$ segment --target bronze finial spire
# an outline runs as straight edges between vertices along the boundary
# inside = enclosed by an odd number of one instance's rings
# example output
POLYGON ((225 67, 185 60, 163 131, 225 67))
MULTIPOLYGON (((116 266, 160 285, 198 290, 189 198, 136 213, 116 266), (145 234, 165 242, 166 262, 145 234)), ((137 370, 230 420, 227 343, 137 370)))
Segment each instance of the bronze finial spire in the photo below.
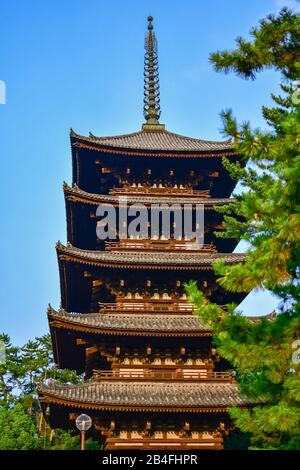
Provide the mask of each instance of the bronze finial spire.
POLYGON ((160 108, 159 76, 158 67, 157 40, 154 32, 153 31, 153 16, 148 16, 148 30, 145 36, 145 43, 144 76, 144 115, 146 122, 143 126, 143 130, 147 130, 151 131, 156 130, 164 130, 164 125, 159 124, 159 118, 161 113, 160 108))

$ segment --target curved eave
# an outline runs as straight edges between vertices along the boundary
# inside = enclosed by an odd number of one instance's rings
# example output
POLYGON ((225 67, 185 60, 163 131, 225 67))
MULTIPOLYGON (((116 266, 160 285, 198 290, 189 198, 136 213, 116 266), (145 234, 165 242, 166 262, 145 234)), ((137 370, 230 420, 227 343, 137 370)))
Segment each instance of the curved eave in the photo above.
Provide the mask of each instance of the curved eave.
MULTIPOLYGON (((44 405, 50 404, 62 406, 69 408, 75 408, 85 410, 106 411, 129 412, 158 412, 166 413, 170 412, 191 413, 221 413, 228 412, 230 406, 214 406, 210 407, 206 406, 185 407, 157 406, 145 405, 147 406, 132 405, 128 406, 124 405, 112 404, 109 405, 92 403, 83 403, 71 400, 67 400, 59 398, 48 393, 39 392, 39 399, 42 403, 44 405)), ((238 405, 240 408, 248 406, 246 405, 238 405)))
MULTIPOLYGON (((229 142, 211 142, 213 145, 213 149, 193 149, 189 150, 188 148, 177 149, 153 148, 147 148, 122 145, 118 145, 118 138, 101 138, 82 136, 73 132, 70 133, 71 147, 93 151, 97 153, 105 153, 113 155, 156 157, 195 158, 204 158, 230 156, 237 156, 229 142), (114 145, 106 143, 108 139, 112 140, 115 139, 115 143, 114 145)), ((198 139, 191 139, 196 141, 198 139)))
POLYGON ((65 386, 40 385, 38 392, 43 404, 51 403, 70 407, 99 410, 170 412, 223 412, 228 410, 230 406, 234 405, 242 407, 249 405, 249 401, 241 396, 236 385, 231 383, 222 384, 210 383, 200 383, 196 384, 186 383, 173 383, 161 382, 157 383, 135 382, 122 383, 106 380, 99 382, 94 382, 65 386))
MULTIPOLYGON (((199 326, 199 329, 188 329, 188 324, 185 329, 179 330, 178 328, 173 330, 171 328, 167 330, 162 329, 151 329, 144 327, 142 323, 143 315, 140 315, 141 324, 133 328, 123 326, 97 326, 90 324, 80 322, 80 315, 88 319, 88 315, 80 314, 77 317, 77 321, 73 314, 61 314, 52 309, 48 309, 48 319, 51 330, 62 329, 69 331, 75 331, 97 335, 132 336, 144 336, 167 337, 196 337, 211 336, 211 330, 199 326)), ((182 315, 183 320, 187 319, 187 315, 182 315)), ((193 319, 197 320, 195 317, 191 316, 193 319)), ((122 320, 122 314, 119 319, 122 320)), ((168 317, 172 322, 172 318, 168 317)), ((134 316, 134 313, 129 315, 134 316)))
POLYGON ((246 255, 237 253, 233 254, 223 253, 212 254, 182 253, 141 252, 143 251, 129 252, 123 251, 115 252, 83 250, 72 246, 64 246, 59 241, 56 247, 58 258, 60 262, 67 262, 98 267, 112 268, 139 269, 190 270, 213 270, 213 263, 217 260, 222 259, 228 264, 235 264, 246 260, 246 255))
MULTIPOLYGON (((156 203, 170 203, 170 197, 171 197, 174 202, 181 204, 203 204, 205 210, 214 210, 214 206, 218 206, 230 204, 234 202, 234 198, 218 198, 184 197, 172 197, 157 196, 158 197, 150 196, 131 196, 126 196, 128 204, 139 204, 148 205, 156 203)), ((119 196, 96 194, 86 192, 75 185, 71 187, 64 183, 64 192, 66 201, 75 202, 97 206, 102 203, 117 205, 119 204, 119 196)))

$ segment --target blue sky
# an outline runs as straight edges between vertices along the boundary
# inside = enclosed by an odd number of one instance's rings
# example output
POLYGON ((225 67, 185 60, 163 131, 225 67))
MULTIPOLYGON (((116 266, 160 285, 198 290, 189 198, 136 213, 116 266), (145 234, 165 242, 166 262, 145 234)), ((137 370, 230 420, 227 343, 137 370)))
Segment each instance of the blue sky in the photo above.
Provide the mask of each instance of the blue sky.
MULTIPOLYGON (((250 120, 253 126, 265 126, 260 109, 262 104, 270 104, 270 93, 278 91, 279 76, 273 72, 264 72, 253 82, 214 72, 208 61, 209 52, 234 47, 234 38, 239 35, 247 36, 249 29, 268 13, 277 12, 283 5, 296 6, 296 1, 288 0, 225 0, 151 0, 106 1, 98 0, 49 0, 41 2, 30 0, 11 0, 1 4, 0 53, 0 79, 5 81, 7 89, 7 103, 0 106, 1 198, 1 258, 0 269, 1 309, 0 330, 9 333, 14 341, 20 344, 30 338, 47 332, 46 309, 49 301, 57 308, 60 301, 58 270, 54 246, 57 240, 66 241, 65 209, 62 188, 63 179, 71 183, 71 161, 69 137, 69 128, 84 134, 90 131, 97 135, 112 135, 139 130, 143 121, 142 110, 143 82, 143 44, 147 15, 153 15, 155 30, 158 37, 162 112, 161 122, 165 123, 168 130, 205 139, 220 139, 220 110, 231 107, 239 120, 250 120)), ((272 310, 277 301, 266 294, 250 294, 243 305, 246 314, 263 314, 272 310)))

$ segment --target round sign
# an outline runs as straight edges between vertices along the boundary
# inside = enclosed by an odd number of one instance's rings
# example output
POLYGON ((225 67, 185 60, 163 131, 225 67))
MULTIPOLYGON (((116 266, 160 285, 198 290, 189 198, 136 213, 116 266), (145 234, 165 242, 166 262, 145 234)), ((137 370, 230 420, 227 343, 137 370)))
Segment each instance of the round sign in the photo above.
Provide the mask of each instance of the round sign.
POLYGON ((84 414, 80 414, 76 419, 76 426, 78 430, 82 431, 86 431, 90 429, 92 425, 92 420, 89 415, 84 414))

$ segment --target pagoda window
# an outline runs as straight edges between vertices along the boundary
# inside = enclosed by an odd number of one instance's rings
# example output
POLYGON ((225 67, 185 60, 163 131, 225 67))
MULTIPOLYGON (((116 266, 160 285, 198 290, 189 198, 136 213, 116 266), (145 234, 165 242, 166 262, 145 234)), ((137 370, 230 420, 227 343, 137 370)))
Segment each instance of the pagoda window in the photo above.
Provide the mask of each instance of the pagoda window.
POLYGON ((174 176, 174 170, 169 170, 169 174, 170 176, 174 176))
POLYGON ((152 174, 152 170, 151 169, 147 169, 147 174, 150 175, 152 174))
POLYGON ((180 280, 176 280, 176 287, 180 287, 181 285, 181 281, 180 280))
POLYGON ((147 287, 151 287, 152 283, 151 280, 147 280, 147 284, 146 282, 147 287))
POLYGON ((110 174, 112 172, 111 168, 107 167, 102 167, 101 172, 104 174, 110 174))
POLYGON ((131 173, 131 169, 129 168, 126 169, 126 174, 130 174, 131 173))

